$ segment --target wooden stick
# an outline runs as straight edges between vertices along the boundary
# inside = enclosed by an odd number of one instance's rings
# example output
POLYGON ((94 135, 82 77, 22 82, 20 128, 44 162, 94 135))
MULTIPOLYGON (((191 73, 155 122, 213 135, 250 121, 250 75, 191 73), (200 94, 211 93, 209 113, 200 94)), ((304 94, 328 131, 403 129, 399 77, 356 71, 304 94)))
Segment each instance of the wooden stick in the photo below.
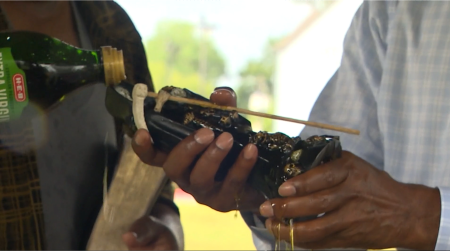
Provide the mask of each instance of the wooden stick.
MULTIPOLYGON (((291 118, 285 117, 264 113, 251 111, 251 110, 228 106, 224 106, 216 105, 206 101, 185 98, 173 96, 169 96, 169 100, 184 103, 205 107, 218 109, 232 111, 236 111, 239 113, 252 115, 260 117, 266 117, 264 118, 274 119, 296 123, 303 124, 309 126, 315 127, 337 131, 358 135, 360 134, 360 131, 358 130, 337 126, 321 123, 309 121, 305 121, 291 118)), ((153 92, 149 92, 148 95, 150 97, 157 98, 158 94, 153 92)))
POLYGON ((166 183, 167 178, 163 169, 159 167, 144 164, 135 153, 131 146, 131 138, 124 136, 124 147, 115 175, 108 192, 107 199, 104 203, 98 216, 90 237, 86 250, 129 250, 122 239, 122 235, 128 231, 134 221, 141 217, 149 214, 166 183))

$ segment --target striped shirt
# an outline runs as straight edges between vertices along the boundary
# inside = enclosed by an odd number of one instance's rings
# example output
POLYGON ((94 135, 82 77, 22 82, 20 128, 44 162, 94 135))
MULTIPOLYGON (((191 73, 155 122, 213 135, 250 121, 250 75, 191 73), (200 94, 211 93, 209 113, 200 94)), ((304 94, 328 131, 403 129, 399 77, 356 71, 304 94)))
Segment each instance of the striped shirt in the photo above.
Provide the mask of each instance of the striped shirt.
MULTIPOLYGON (((341 65, 319 96, 310 114, 310 120, 358 129, 362 132, 359 136, 344 134, 340 134, 343 148, 361 157, 376 167, 387 172, 395 179, 401 182, 421 184, 440 189, 442 203, 440 227, 436 246, 436 250, 450 250, 450 13, 450 1, 365 1, 357 11, 345 38, 341 65)), ((260 221, 243 212, 243 217, 252 229, 255 243, 258 249, 273 249, 275 241, 264 228, 260 221)), ((336 134, 336 132, 306 127, 300 135, 304 138, 316 134, 336 134)))

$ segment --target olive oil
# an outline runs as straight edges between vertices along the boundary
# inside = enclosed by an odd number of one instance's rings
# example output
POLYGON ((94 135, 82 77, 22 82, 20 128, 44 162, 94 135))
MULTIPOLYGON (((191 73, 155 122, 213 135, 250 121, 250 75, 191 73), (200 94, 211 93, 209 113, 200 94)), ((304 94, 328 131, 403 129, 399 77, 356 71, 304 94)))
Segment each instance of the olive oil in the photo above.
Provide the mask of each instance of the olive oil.
POLYGON ((294 242, 294 234, 293 219, 290 219, 289 223, 290 229, 290 239, 291 247, 291 251, 294 251, 295 247, 294 242))
POLYGON ((0 32, 0 122, 7 122, 21 117, 27 107, 31 104, 44 110, 61 100, 69 93, 83 86, 103 81, 106 85, 115 85, 126 79, 122 51, 116 49, 109 46, 102 47, 97 50, 85 50, 72 46, 57 39, 43 34, 32 32, 21 31, 17 32, 0 32))
POLYGON ((276 238, 277 238, 275 244, 275 251, 280 251, 281 249, 281 238, 280 234, 281 230, 281 223, 278 223, 277 227, 277 231, 276 238))

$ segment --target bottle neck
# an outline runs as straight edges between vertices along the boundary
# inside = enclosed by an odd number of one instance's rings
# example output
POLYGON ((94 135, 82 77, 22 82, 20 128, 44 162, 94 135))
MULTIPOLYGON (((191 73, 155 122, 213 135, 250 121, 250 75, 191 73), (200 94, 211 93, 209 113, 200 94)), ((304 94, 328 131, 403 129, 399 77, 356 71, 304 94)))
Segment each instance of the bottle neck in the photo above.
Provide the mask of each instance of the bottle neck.
POLYGON ((101 62, 103 66, 104 72, 104 78, 106 86, 116 85, 120 84, 125 78, 126 80, 123 54, 121 50, 118 50, 109 46, 102 46, 100 52, 101 58, 101 62))
POLYGON ((59 40, 40 33, 22 31, 20 32, 5 32, 0 34, 0 61, 2 68, 0 80, 5 82, 1 91, 7 94, 5 98, 12 104, 7 107, 12 111, 11 119, 16 118, 20 115, 30 102, 42 109, 47 108, 73 91, 84 86, 96 83, 103 83, 107 85, 115 85, 126 79, 122 52, 109 46, 102 47, 97 50, 84 50, 70 45, 59 40))

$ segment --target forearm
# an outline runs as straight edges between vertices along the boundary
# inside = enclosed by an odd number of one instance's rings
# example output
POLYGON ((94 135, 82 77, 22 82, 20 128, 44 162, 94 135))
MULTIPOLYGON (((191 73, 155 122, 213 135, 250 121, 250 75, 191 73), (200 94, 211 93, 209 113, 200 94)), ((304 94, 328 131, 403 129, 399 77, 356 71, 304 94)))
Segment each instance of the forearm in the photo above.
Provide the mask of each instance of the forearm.
POLYGON ((165 226, 167 226, 176 238, 178 247, 179 247, 179 250, 184 250, 184 236, 183 229, 181 224, 180 217, 179 213, 177 212, 171 207, 165 204, 166 203, 157 202, 154 207, 151 213, 151 216, 155 217, 164 223, 165 226))

